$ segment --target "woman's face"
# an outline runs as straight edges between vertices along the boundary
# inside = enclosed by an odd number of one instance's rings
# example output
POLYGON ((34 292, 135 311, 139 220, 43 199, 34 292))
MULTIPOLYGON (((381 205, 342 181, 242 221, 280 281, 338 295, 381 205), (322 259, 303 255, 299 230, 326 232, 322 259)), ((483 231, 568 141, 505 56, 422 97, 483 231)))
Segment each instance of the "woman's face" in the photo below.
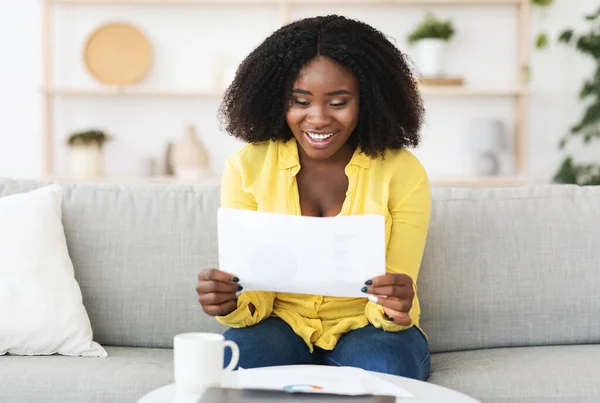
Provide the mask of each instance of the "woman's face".
POLYGON ((319 160, 326 160, 331 158, 346 147, 346 142, 358 123, 359 113, 359 86, 357 78, 348 68, 326 57, 317 57, 308 63, 301 69, 292 89, 291 98, 291 106, 286 115, 287 122, 295 138, 304 152, 310 159, 319 160))

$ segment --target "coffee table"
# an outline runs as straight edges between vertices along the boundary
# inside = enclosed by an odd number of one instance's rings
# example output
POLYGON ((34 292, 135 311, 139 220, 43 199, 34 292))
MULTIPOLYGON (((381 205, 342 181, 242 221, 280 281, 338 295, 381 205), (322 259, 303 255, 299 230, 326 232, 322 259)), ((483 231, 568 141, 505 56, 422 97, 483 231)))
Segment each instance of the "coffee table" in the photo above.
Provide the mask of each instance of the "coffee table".
MULTIPOLYGON (((401 377, 375 372, 370 373, 403 388, 410 392, 415 397, 407 399, 397 399, 397 402, 424 403, 480 403, 479 401, 453 390, 437 385, 408 378, 401 377)), ((143 396, 137 403, 196 403, 200 396, 184 395, 180 394, 176 392, 175 384, 170 384, 154 390, 143 396)), ((222 386, 226 388, 238 388, 237 371, 224 373, 222 386)), ((269 367, 270 370, 276 368, 282 370, 293 368, 297 368, 297 366, 283 366, 279 367, 269 367)), ((262 369, 258 368, 253 371, 259 371, 262 369)), ((303 366, 303 368, 310 368, 310 366, 303 366)))

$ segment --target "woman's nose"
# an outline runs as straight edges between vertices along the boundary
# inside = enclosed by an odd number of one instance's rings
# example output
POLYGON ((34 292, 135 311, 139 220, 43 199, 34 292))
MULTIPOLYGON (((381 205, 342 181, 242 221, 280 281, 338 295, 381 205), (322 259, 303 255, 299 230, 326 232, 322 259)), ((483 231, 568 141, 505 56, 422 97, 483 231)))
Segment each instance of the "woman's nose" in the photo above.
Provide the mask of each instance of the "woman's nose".
POLYGON ((315 128, 323 127, 331 122, 331 118, 323 107, 314 106, 308 111, 307 120, 311 125, 315 126, 315 128))

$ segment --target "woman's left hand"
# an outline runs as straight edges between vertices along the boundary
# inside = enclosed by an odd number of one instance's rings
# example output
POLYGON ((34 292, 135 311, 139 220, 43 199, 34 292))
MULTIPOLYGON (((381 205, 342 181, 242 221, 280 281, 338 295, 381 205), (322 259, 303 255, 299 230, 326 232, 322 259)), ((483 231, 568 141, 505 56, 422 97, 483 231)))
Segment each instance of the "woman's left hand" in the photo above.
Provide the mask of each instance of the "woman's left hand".
POLYGON ((405 274, 395 274, 389 273, 366 281, 366 286, 361 290, 369 295, 369 300, 382 306, 388 318, 397 324, 407 326, 411 324, 411 319, 408 313, 412 307, 414 295, 413 283, 412 278, 405 274))

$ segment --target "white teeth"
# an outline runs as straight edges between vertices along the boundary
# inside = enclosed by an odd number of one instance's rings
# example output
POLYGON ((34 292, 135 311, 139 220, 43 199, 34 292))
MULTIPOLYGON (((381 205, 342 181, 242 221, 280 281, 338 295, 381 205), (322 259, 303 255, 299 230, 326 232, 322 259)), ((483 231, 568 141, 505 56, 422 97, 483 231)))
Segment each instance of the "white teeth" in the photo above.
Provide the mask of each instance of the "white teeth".
POLYGON ((333 134, 334 133, 320 134, 319 134, 307 132, 307 133, 311 139, 316 140, 324 140, 332 136, 333 134))

